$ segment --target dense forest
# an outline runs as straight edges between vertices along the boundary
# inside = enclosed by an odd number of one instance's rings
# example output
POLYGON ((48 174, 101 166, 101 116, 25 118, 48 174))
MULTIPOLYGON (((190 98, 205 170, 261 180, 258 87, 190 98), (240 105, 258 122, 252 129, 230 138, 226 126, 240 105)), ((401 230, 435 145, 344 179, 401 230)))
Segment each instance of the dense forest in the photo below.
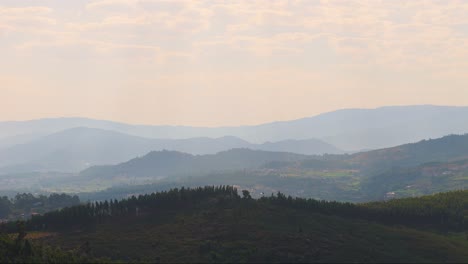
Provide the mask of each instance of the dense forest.
MULTIPOLYGON (((439 194, 430 196, 360 204, 345 203, 297 198, 278 193, 253 199, 247 189, 240 193, 232 186, 208 186, 195 188, 177 188, 166 191, 130 197, 119 201, 109 200, 83 204, 35 216, 24 223, 26 231, 34 238, 33 243, 43 243, 54 247, 59 246, 67 252, 78 252, 87 247, 88 257, 127 261, 152 262, 323 262, 422 261, 468 261, 466 249, 468 242, 465 233, 468 229, 465 209, 468 205, 468 192, 460 191, 439 194)), ((11 222, 1 227, 6 233, 18 233, 18 223, 11 222)))
POLYGON ((23 223, 19 223, 18 234, 14 236, 8 235, 4 233, 0 233, 0 262, 3 263, 87 263, 91 262, 96 263, 105 263, 105 259, 100 259, 92 258, 88 256, 85 248, 81 248, 74 251, 65 251, 56 247, 52 247, 39 243, 34 242, 30 239, 26 238, 27 234, 21 226, 23 223))
POLYGON ((54 193, 47 196, 42 194, 36 196, 30 193, 18 193, 11 199, 6 196, 0 197, 0 219, 22 219, 30 217, 31 215, 42 214, 51 211, 80 204, 80 200, 77 195, 59 194, 54 193))
POLYGON ((244 190, 241 197, 237 192, 236 188, 229 186, 219 186, 221 187, 187 188, 177 188, 161 192, 131 197, 127 199, 94 202, 65 208, 59 211, 49 212, 41 216, 32 216, 31 220, 27 222, 29 227, 34 230, 44 229, 54 229, 76 225, 84 226, 116 217, 143 214, 154 214, 161 210, 169 208, 176 208, 180 209, 196 207, 199 203, 211 199, 220 205, 236 205, 239 201, 248 200, 260 206, 276 205, 323 214, 340 216, 368 220, 382 223, 408 225, 414 227, 428 227, 445 231, 461 231, 468 230, 468 214, 465 209, 468 205, 468 191, 456 191, 417 198, 396 199, 384 202, 377 202, 358 204, 309 199, 287 196, 279 192, 270 196, 265 196, 258 199, 253 199, 248 191, 244 190))

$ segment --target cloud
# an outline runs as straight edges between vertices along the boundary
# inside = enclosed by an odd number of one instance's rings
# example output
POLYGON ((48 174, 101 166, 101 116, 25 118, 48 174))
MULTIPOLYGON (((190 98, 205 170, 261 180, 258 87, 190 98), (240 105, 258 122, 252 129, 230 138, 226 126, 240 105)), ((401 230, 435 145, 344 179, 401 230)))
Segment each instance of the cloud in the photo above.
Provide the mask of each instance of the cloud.
POLYGON ((106 8, 114 6, 132 7, 133 7, 140 1, 136 0, 101 0, 97 1, 93 1, 89 3, 86 5, 86 9, 95 9, 106 8))
POLYGON ((46 15, 51 13, 52 9, 48 7, 40 6, 31 6, 29 7, 0 7, 0 15, 5 16, 19 16, 38 15, 46 15))
POLYGON ((200 6, 197 1, 140 1, 105 0, 88 3, 85 8, 91 13, 98 11, 102 15, 99 21, 84 23, 75 23, 68 25, 77 29, 84 30, 89 30, 106 29, 110 27, 125 26, 153 27, 166 34, 169 30, 179 34, 189 33, 191 34, 200 32, 209 29, 210 25, 209 20, 213 10, 200 6), (114 9, 117 7, 126 7, 121 9, 114 9))
POLYGON ((92 43, 115 43, 115 45, 96 45, 98 50, 104 47, 111 49, 121 49, 122 45, 129 47, 156 46, 164 50, 170 46, 167 42, 184 43, 181 48, 171 49, 173 53, 200 55, 204 49, 219 48, 224 50, 231 49, 237 52, 243 51, 259 57, 272 56, 278 52, 285 54, 298 54, 308 50, 311 42, 320 41, 328 43, 328 47, 344 58, 349 56, 348 60, 377 63, 383 65, 402 67, 410 61, 415 61, 430 66, 427 57, 429 53, 435 61, 441 61, 458 56, 467 57, 464 49, 466 34, 459 31, 456 26, 468 24, 468 2, 460 1, 410 1, 227 1, 176 1, 154 0, 99 0, 86 3, 83 7, 84 16, 71 19, 55 16, 52 7, 16 7, 0 8, 0 32, 10 32, 14 30, 31 30, 32 26, 55 27, 37 31, 31 35, 45 33, 49 38, 51 30, 57 31, 57 38, 53 40, 27 40, 18 46, 26 47, 41 46, 92 43))
MULTIPOLYGON (((3 71, 15 72, 17 76, 41 74, 59 79, 51 87, 79 86, 122 87, 122 94, 132 94, 134 89, 141 89, 142 100, 147 99, 146 111, 153 106, 151 99, 159 94, 172 94, 165 102, 186 94, 191 96, 181 101, 208 113, 212 108, 202 106, 206 101, 202 96, 210 97, 209 105, 221 108, 228 104, 232 109, 224 109, 225 117, 244 99, 248 101, 248 110, 254 113, 257 101, 261 102, 263 117, 268 116, 269 101, 294 109, 300 105, 300 114, 306 114, 310 101, 319 94, 341 94, 339 99, 315 100, 313 104, 322 105, 325 101, 337 107, 349 100, 358 103, 377 98, 381 93, 390 98, 404 97, 404 89, 413 89, 419 93, 428 93, 427 98, 436 98, 448 85, 454 94, 467 85, 468 53, 468 1, 412 1, 358 0, 352 1, 288 0, 188 1, 176 0, 98 0, 94 1, 45 1, 48 5, 27 7, 25 2, 11 1, 10 6, 0 6, 0 66, 3 71), (285 98, 288 94, 301 104, 294 105, 274 98, 285 98), (353 97, 357 90, 370 95, 363 98, 353 97), (152 97, 144 98, 153 88, 157 90, 152 97), (167 93, 163 88, 176 90, 167 93), (308 78, 312 71, 315 78, 308 78), (233 97, 235 102, 227 103, 233 97), (78 85, 82 78, 87 79, 78 85), (268 69, 279 69, 273 72, 268 69)), ((174 111, 183 104, 169 107, 174 111)), ((9 81, 14 86, 27 85, 9 81)), ((48 81, 42 81, 44 87, 49 85, 48 81)), ((462 100, 460 92, 455 100, 462 100)), ((277 116, 283 112, 274 110, 277 116)))
POLYGON ((30 29, 43 27, 56 25, 57 23, 56 19, 52 18, 51 15, 53 11, 51 8, 47 7, 40 6, 22 7, 0 7, 0 29, 3 28, 3 30, 9 32, 14 31, 18 31, 30 29))
POLYGON ((145 16, 135 16, 133 17, 121 15, 114 16, 110 16, 105 18, 99 22, 75 23, 67 23, 66 26, 68 29, 78 31, 84 31, 103 30, 107 30, 110 28, 115 27, 120 28, 124 26, 137 26, 148 25, 149 23, 145 16))

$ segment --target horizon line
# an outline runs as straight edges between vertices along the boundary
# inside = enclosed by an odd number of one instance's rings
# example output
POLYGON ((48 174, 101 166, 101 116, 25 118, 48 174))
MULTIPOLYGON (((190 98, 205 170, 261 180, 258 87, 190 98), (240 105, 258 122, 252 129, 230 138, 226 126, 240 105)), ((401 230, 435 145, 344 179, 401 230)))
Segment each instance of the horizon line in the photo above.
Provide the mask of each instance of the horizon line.
POLYGON ((141 126, 164 127, 176 127, 199 128, 225 128, 248 127, 252 127, 273 124, 287 122, 292 122, 301 120, 305 119, 314 118, 324 115, 328 114, 342 111, 363 110, 376 110, 386 108, 411 107, 442 107, 461 108, 468 107, 468 105, 447 105, 425 104, 415 104, 413 105, 387 105, 375 107, 365 108, 339 108, 334 110, 323 112, 318 114, 285 120, 279 120, 255 124, 245 125, 212 126, 202 126, 180 125, 158 124, 154 124, 134 123, 114 120, 98 118, 87 117, 81 116, 64 116, 46 117, 29 119, 17 120, 8 120, 0 121, 0 123, 11 123, 34 122, 46 120, 71 119, 82 119, 96 121, 115 123, 120 125, 141 126))

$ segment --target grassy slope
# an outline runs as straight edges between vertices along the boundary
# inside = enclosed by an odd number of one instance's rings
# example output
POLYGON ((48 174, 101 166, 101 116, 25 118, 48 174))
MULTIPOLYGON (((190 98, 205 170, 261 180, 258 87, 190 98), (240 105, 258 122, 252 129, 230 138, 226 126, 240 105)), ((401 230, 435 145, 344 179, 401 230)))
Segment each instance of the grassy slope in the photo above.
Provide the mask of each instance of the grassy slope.
POLYGON ((421 165, 417 167, 409 168, 395 168, 385 173, 371 177, 367 180, 363 182, 362 187, 364 191, 368 194, 370 199, 376 199, 380 198, 382 194, 391 191, 396 193, 400 197, 411 196, 413 195, 418 196, 453 190, 459 190, 468 188, 468 159, 455 162, 439 163, 434 162, 421 165))
POLYGON ((161 211, 156 215, 144 215, 109 219, 105 222, 84 230, 70 230, 43 239, 49 243, 67 248, 76 248, 88 241, 95 256, 126 260, 177 262, 237 262, 248 261, 260 262, 264 261, 283 262, 451 262, 468 262, 468 242, 463 238, 450 237, 401 227, 393 227, 370 223, 364 221, 323 215, 276 205, 242 201, 242 205, 222 207, 207 203, 202 206, 188 210, 161 211))

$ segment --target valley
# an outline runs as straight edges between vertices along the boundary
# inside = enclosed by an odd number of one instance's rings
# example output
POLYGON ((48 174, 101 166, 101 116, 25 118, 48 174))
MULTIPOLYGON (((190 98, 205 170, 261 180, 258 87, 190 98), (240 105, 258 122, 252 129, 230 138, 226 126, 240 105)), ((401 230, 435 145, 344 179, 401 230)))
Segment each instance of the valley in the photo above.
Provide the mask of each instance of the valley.
POLYGON ((466 217, 468 178, 468 134, 454 134, 380 149, 352 152, 345 152, 317 140, 291 140, 253 144, 236 137, 176 139, 153 139, 93 128, 73 128, 43 137, 27 143, 11 146, 0 151, 3 158, 0 168, 0 250, 12 259, 37 262, 39 258, 69 262, 238 262, 398 262, 402 260, 414 262, 467 262, 466 217))

